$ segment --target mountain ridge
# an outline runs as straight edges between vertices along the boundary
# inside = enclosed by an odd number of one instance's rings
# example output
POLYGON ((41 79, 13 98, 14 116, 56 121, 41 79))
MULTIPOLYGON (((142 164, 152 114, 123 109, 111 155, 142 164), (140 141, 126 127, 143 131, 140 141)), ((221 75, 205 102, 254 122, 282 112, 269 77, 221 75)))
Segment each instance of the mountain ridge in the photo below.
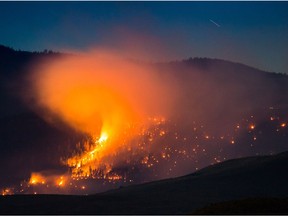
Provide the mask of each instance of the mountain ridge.
MULTIPOLYGON (((284 73, 276 72, 272 71, 268 71, 251 66, 244 64, 245 63, 236 62, 229 60, 220 59, 216 58, 200 57, 188 57, 180 60, 176 60, 168 61, 170 60, 164 61, 160 61, 153 64, 172 64, 183 63, 188 65, 192 63, 201 68, 205 68, 205 66, 208 66, 210 62, 213 62, 219 64, 234 64, 234 65, 242 67, 243 69, 247 69, 247 68, 262 72, 280 75, 288 76, 288 74, 284 73)), ((35 54, 48 55, 68 55, 68 53, 62 53, 62 52, 45 49, 42 51, 31 51, 17 50, 11 47, 0 44, 0 57, 2 57, 6 54, 19 54, 31 55, 35 54)))

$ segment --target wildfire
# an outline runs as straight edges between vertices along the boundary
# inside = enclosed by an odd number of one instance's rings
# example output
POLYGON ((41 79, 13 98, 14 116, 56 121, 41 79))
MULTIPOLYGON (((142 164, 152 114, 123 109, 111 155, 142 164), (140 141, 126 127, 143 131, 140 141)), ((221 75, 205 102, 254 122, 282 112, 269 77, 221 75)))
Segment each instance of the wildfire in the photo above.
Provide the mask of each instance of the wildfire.
MULTIPOLYGON (((159 78, 154 71, 150 68, 136 64, 129 60, 125 60, 122 55, 109 51, 100 50, 89 53, 82 53, 75 57, 69 57, 54 61, 39 66, 34 72, 31 77, 31 83, 33 87, 34 96, 39 106, 44 108, 61 119, 69 125, 82 132, 91 136, 94 142, 87 141, 83 149, 63 160, 64 164, 71 168, 72 178, 86 178, 91 176, 95 176, 94 172, 101 169, 101 176, 109 173, 111 169, 111 164, 117 162, 117 153, 129 149, 143 149, 143 146, 138 146, 137 142, 130 142, 141 133, 141 130, 146 131, 151 125, 158 126, 164 123, 166 110, 168 110, 170 101, 167 97, 163 97, 164 94, 172 94, 171 88, 165 84, 163 86, 163 77, 159 78)), ((149 141, 153 144, 155 135, 149 137, 149 141)), ((164 136, 166 131, 157 132, 160 136, 164 136)))
MULTIPOLYGON (((139 154, 140 152, 145 150, 143 145, 136 145, 136 140, 142 140, 146 135, 149 142, 153 142, 156 136, 163 137, 167 132, 160 126, 165 124, 165 118, 161 117, 154 117, 147 120, 148 124, 134 124, 134 127, 131 123, 129 127, 123 128, 122 133, 118 134, 117 139, 109 139, 109 136, 107 132, 103 131, 99 137, 95 139, 94 143, 90 145, 86 145, 87 148, 79 155, 75 155, 67 159, 66 165, 72 168, 72 177, 78 179, 83 179, 91 177, 94 178, 98 178, 102 176, 101 178, 105 178, 111 180, 123 179, 123 177, 118 177, 113 174, 113 179, 111 176, 112 167, 115 162, 115 158, 120 158, 118 152, 130 152, 131 155, 135 154, 139 154), (150 128, 152 126, 158 129, 152 132, 150 128), (135 130, 136 125, 138 130, 135 130), (138 133, 134 132, 138 131, 138 133)), ((148 164, 148 157, 144 157, 143 161, 147 162, 142 164, 148 164)), ((149 166, 153 166, 150 163, 149 166)), ((124 157, 122 160, 125 161, 124 157)))
MULTIPOLYGON (((90 136, 82 146, 66 158, 61 158, 63 163, 67 168, 67 172, 56 175, 45 175, 41 173, 32 173, 28 186, 38 193, 37 188, 56 188, 57 193, 69 188, 85 190, 91 186, 82 181, 93 179, 100 184, 120 182, 136 182, 140 172, 149 172, 154 179, 159 179, 158 173, 163 172, 170 178, 176 168, 181 166, 183 161, 189 161, 189 164, 195 164, 195 170, 201 169, 201 154, 215 162, 225 161, 227 157, 220 144, 232 144, 231 149, 240 145, 237 133, 245 130, 250 135, 257 132, 258 126, 255 128, 257 118, 249 114, 245 120, 245 124, 235 122, 231 125, 233 134, 224 132, 212 134, 203 122, 194 122, 189 132, 179 131, 180 126, 170 120, 163 110, 170 105, 163 102, 163 95, 169 95, 169 90, 161 88, 161 83, 155 77, 143 72, 142 68, 114 57, 110 58, 104 57, 98 58, 94 56, 78 57, 55 63, 43 69, 43 73, 35 76, 35 90, 38 103, 60 118, 69 125, 90 136), (221 146, 214 149, 212 147, 217 145, 221 146), (165 172, 162 165, 165 164, 165 172), (214 150, 219 148, 219 152, 214 150)), ((252 138, 255 144, 262 139, 258 134, 252 138)), ((11 192, 3 189, 2 194, 7 194, 11 192)), ((286 123, 281 123, 280 127, 286 127, 286 123)))
MULTIPOLYGON (((175 169, 181 166, 183 161, 188 161, 195 165, 194 170, 201 168, 199 157, 204 156, 211 159, 211 164, 217 163, 228 159, 227 155, 223 154, 224 150, 220 147, 218 152, 212 152, 209 146, 217 142, 230 143, 232 148, 242 145, 238 140, 239 131, 235 130, 235 123, 231 128, 234 134, 228 133, 215 135, 200 124, 194 123, 189 135, 180 133, 176 124, 160 116, 148 118, 148 124, 137 124, 124 128, 121 134, 115 135, 107 127, 97 136, 94 134, 93 140, 89 139, 92 143, 83 144, 84 149, 79 153, 68 158, 65 163, 70 169, 64 174, 55 175, 40 173, 32 173, 30 180, 28 182, 28 187, 21 184, 20 189, 10 188, 2 189, 2 195, 17 193, 28 193, 32 194, 51 193, 63 193, 66 191, 76 191, 81 194, 87 194, 94 188, 89 185, 92 179, 94 184, 113 185, 114 188, 127 184, 134 183, 140 183, 137 177, 143 173, 150 173, 147 176, 158 179, 159 172, 163 172, 164 168, 160 166, 165 164, 165 174, 168 178, 172 176, 175 169), (138 133, 130 137, 130 128, 138 126, 138 133), (117 143, 117 151, 112 151, 117 143)), ((246 132, 251 138, 252 143, 249 145, 253 150, 262 138, 261 127, 255 128, 255 124, 249 124, 248 119, 244 119, 242 123, 238 123, 240 132, 246 132), (252 127, 254 129, 252 138, 251 133, 252 127)), ((281 119, 278 125, 274 125, 277 129, 285 123, 288 119, 281 119)), ((270 116, 267 116, 267 122, 270 122, 270 116)), ((143 179, 144 183, 148 179, 143 179)))
POLYGON ((45 177, 38 173, 32 173, 31 178, 30 176, 29 184, 35 185, 38 184, 45 184, 45 177))
POLYGON ((13 194, 13 190, 9 188, 6 188, 2 190, 2 196, 8 195, 12 195, 13 194))

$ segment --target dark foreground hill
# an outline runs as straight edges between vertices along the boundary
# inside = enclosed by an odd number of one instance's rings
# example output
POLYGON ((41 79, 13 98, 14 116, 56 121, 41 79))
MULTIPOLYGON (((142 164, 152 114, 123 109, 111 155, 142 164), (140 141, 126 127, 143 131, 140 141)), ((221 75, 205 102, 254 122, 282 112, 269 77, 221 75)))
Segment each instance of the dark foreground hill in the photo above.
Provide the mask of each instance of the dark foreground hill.
MULTIPOLYGON (((282 206, 283 202, 287 203, 288 187, 288 174, 286 169, 288 165, 288 151, 280 154, 272 156, 261 156, 244 158, 231 160, 208 167, 192 174, 181 177, 121 188, 104 193, 87 196, 38 195, 4 196, 0 198, 0 213, 3 214, 189 214, 195 212, 202 213, 199 209, 213 203, 235 200, 241 200, 251 198, 256 198, 247 202, 253 203, 257 199, 258 207, 269 199, 274 200, 275 207, 278 204, 282 206)), ((262 214, 266 213, 268 214, 274 212, 263 212, 262 208, 262 214)), ((266 211, 273 210, 273 206, 266 211)), ((275 213, 288 213, 276 211, 275 213)), ((222 214, 221 209, 217 213, 222 214)), ((281 210, 285 211, 288 210, 284 208, 281 210)), ((255 210, 251 213, 257 213, 255 210)))
POLYGON ((197 210, 193 212, 193 214, 202 215, 212 215, 216 214, 227 215, 245 215, 245 214, 249 215, 253 215, 257 214, 265 215, 270 214, 268 215, 281 214, 287 214, 288 210, 288 199, 286 198, 249 198, 251 199, 237 200, 236 200, 212 204, 203 208, 197 210))

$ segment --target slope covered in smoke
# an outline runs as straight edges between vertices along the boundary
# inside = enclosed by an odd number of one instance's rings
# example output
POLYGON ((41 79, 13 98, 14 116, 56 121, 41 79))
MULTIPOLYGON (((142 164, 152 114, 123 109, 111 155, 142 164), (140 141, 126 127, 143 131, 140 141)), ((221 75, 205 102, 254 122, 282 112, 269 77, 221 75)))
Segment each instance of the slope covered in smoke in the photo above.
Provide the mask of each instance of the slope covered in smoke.
POLYGON ((284 169, 288 164, 288 151, 280 154, 272 156, 263 156, 244 158, 227 161, 204 169, 189 175, 145 184, 126 187, 100 194, 87 196, 49 196, 45 195, 33 196, 14 196, 0 197, 0 202, 3 207, 1 213, 16 213, 34 214, 38 213, 63 214, 169 214, 191 214, 194 210, 212 203, 250 198, 283 198, 287 197, 288 189, 287 184, 288 176, 284 169))
POLYGON ((190 58, 190 59, 177 62, 172 62, 168 64, 159 64, 158 66, 163 73, 171 73, 178 83, 182 86, 183 90, 181 95, 179 95, 179 103, 175 103, 175 110, 180 110, 181 112, 177 113, 180 119, 187 122, 187 118, 207 123, 214 129, 216 128, 221 129, 218 124, 220 121, 224 131, 236 118, 241 119, 245 113, 258 112, 263 116, 263 108, 268 107, 287 107, 288 95, 288 76, 285 74, 280 74, 262 71, 258 69, 241 64, 223 60, 203 58, 190 58))

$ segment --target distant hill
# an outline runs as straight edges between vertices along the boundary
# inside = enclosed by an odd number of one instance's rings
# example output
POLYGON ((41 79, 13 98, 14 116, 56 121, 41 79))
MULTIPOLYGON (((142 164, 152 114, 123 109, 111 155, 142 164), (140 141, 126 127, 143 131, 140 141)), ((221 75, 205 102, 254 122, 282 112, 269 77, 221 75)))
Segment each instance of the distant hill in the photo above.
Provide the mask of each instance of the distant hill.
POLYGON ((170 74, 175 80, 183 90, 183 94, 179 96, 179 103, 175 103, 175 110, 182 110, 179 113, 179 119, 182 121, 189 119, 197 120, 209 125, 213 128, 220 122, 224 125, 228 125, 240 119, 247 113, 255 112, 260 115, 264 115, 263 109, 270 107, 288 107, 288 78, 287 74, 282 74, 262 71, 258 69, 242 64, 217 59, 201 58, 191 58, 186 60, 167 63, 161 63, 157 64, 158 70, 162 73, 170 74))
MULTIPOLYGON (((0 197, 0 213, 3 214, 192 214, 195 210, 213 203, 251 198, 257 199, 258 207, 261 200, 281 198, 283 203, 285 198, 287 198, 288 190, 288 175, 285 168, 288 166, 288 151, 280 154, 272 156, 263 156, 253 157, 231 160, 206 168, 192 174, 181 177, 121 188, 100 194, 85 196, 40 195, 36 196, 25 195, 0 197)), ((218 214, 227 213, 218 211, 218 214)), ((282 213, 287 213, 282 209, 282 213)))

